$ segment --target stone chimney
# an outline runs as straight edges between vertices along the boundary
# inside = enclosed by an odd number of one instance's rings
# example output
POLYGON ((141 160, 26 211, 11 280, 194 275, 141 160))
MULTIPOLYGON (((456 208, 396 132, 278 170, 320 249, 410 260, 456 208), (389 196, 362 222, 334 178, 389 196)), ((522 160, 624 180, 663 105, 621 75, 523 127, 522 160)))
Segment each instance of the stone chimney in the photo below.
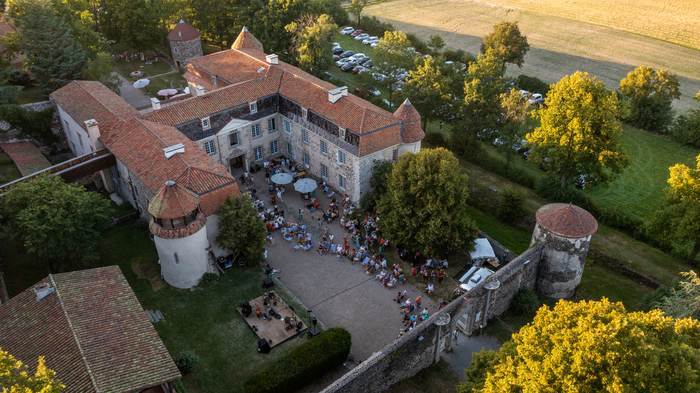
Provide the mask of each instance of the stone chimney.
POLYGON ((271 55, 266 55, 267 62, 270 64, 278 64, 278 55, 274 54, 269 54, 271 55))
POLYGON ((101 135, 97 121, 95 119, 91 119, 84 122, 93 148, 96 150, 98 150, 106 147, 99 139, 101 135))
POLYGON ((342 86, 344 87, 339 87, 328 92, 328 98, 329 102, 333 104, 339 100, 341 98, 348 95, 347 88, 346 86, 342 86))
POLYGON ((152 105, 152 109, 155 110, 161 109, 160 99, 159 101, 156 97, 151 97, 150 100, 152 105))

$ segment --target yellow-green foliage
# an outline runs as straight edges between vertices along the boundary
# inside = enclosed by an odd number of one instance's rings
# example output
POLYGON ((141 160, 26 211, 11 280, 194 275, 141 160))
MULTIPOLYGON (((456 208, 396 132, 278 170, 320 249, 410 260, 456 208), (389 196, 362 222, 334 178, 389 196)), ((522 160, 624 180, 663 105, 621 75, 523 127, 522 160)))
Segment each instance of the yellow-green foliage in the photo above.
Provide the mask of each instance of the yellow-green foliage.
POLYGON ((45 367, 43 357, 39 357, 37 370, 34 376, 29 375, 25 365, 6 352, 0 350, 0 393, 58 393, 62 391, 65 386, 60 383, 55 377, 55 372, 45 367))

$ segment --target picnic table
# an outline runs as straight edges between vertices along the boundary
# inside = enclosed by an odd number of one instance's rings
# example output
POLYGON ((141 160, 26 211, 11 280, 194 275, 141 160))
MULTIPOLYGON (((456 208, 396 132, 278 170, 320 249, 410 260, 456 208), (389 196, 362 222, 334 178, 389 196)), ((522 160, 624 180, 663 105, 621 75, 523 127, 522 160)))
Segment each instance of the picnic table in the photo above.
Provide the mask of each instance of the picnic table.
POLYGON ((494 267, 497 268, 500 266, 500 263, 496 261, 498 260, 493 259, 489 259, 487 262, 494 267))

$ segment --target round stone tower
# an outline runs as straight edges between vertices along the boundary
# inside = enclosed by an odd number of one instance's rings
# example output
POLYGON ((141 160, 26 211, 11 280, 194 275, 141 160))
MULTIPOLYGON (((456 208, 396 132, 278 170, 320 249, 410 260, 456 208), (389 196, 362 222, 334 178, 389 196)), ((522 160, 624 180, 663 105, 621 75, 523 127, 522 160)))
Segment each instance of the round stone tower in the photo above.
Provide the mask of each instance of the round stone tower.
POLYGON ((184 67, 189 59, 203 56, 203 52, 201 44, 200 35, 199 31, 194 28, 181 19, 172 31, 167 36, 170 44, 172 57, 177 67, 184 67))
POLYGON ((186 289, 197 285, 201 278, 208 270, 208 251, 209 243, 206 230, 206 224, 207 218, 201 210, 199 197, 192 192, 172 181, 168 181, 152 199, 149 204, 148 210, 152 217, 150 224, 150 230, 153 235, 160 260, 162 275, 166 282, 174 287, 186 289))
POLYGON ((543 206, 536 213, 536 224, 531 241, 531 246, 538 241, 544 245, 543 258, 540 264, 536 285, 539 292, 547 296, 555 298, 568 298, 572 296, 581 280, 590 243, 591 236, 598 228, 597 220, 588 212, 576 205, 556 203, 543 206))

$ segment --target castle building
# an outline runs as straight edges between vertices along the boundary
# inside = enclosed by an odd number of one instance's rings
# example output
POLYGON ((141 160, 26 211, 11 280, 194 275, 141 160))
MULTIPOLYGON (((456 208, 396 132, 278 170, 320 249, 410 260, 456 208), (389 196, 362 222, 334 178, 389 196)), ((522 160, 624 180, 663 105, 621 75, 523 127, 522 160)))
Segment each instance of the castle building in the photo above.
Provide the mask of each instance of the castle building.
MULTIPOLYGON (((220 257, 227 253, 217 247, 214 240, 218 232, 218 212, 223 202, 231 195, 240 193, 232 171, 252 168, 282 156, 295 160, 311 176, 325 179, 330 187, 356 201, 370 189, 369 181, 376 160, 396 160, 405 152, 418 152, 425 134, 420 125, 420 115, 407 99, 393 114, 347 92, 347 87, 337 87, 281 61, 273 54, 265 54, 261 44, 245 27, 230 50, 188 60, 185 74, 192 96, 162 105, 154 98, 152 108, 140 112, 97 81, 73 81, 50 95, 56 104, 70 147, 77 156, 107 148, 115 157, 117 165, 101 172, 105 187, 136 207, 144 219, 152 220, 150 228, 155 237, 164 277, 172 286, 183 287, 194 285, 206 271, 203 267, 206 256, 220 257)), ((183 22, 179 30, 186 39, 187 25, 183 22)))
POLYGON ((169 33, 167 37, 170 45, 172 58, 178 68, 185 66, 188 60, 194 58, 203 56, 203 52, 200 37, 200 32, 181 19, 174 29, 169 33))

